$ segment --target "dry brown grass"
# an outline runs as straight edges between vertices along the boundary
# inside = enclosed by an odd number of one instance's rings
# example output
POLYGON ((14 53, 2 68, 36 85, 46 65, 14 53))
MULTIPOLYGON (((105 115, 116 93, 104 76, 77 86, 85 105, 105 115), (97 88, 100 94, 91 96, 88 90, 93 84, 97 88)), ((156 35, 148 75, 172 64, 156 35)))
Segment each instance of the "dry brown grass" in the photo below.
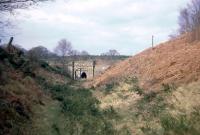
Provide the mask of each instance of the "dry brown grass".
POLYGON ((113 89, 108 95, 103 92, 104 87, 98 87, 96 91, 94 91, 94 95, 101 101, 101 105, 100 105, 102 109, 108 108, 111 106, 115 109, 118 114, 120 118, 114 122, 115 129, 122 129, 123 127, 127 127, 132 135, 147 135, 145 134, 153 135, 161 135, 170 133, 171 135, 178 134, 177 132, 182 132, 186 135, 192 134, 192 128, 194 128, 198 131, 200 131, 199 126, 200 120, 198 123, 199 116, 191 116, 196 111, 200 111, 199 109, 200 105, 199 101, 200 97, 200 82, 195 82, 185 85, 180 86, 176 89, 173 88, 167 91, 162 90, 158 92, 156 97, 154 97, 151 102, 145 99, 144 100, 145 94, 141 95, 136 94, 136 92, 131 90, 133 84, 122 82, 117 86, 113 87, 113 89), (182 131, 182 125, 177 126, 171 131, 166 130, 163 126, 166 126, 161 123, 164 117, 169 122, 173 121, 172 117, 176 118, 178 122, 180 116, 185 116, 183 121, 182 121, 189 130, 190 131, 182 131), (198 119, 193 122, 194 118, 198 119), (159 109, 162 111, 158 112, 158 110, 159 109), (140 105, 141 109, 138 108, 140 105))
POLYGON ((187 39, 184 35, 175 40, 169 41, 165 43, 158 45, 154 49, 150 48, 126 60, 116 64, 110 68, 103 74, 97 77, 92 83, 93 86, 99 86, 103 84, 109 83, 111 81, 121 81, 125 78, 135 76, 139 78, 141 87, 147 90, 159 89, 162 83, 167 84, 174 83, 178 85, 181 84, 186 84, 195 81, 199 80, 200 76, 200 42, 187 43, 187 39))
POLYGON ((180 87, 175 91, 172 93, 171 97, 167 99, 169 104, 170 104, 176 109, 171 112, 173 113, 179 113, 183 112, 187 114, 189 114, 195 110, 193 109, 200 107, 200 101, 199 103, 200 95, 200 82, 195 82, 188 85, 185 85, 180 87))

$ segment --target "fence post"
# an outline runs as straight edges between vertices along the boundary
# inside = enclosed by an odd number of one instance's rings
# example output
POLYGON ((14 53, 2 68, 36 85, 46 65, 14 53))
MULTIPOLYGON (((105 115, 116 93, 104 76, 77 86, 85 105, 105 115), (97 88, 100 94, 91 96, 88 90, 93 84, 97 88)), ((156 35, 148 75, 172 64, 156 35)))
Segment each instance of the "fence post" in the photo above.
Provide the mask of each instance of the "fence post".
POLYGON ((96 61, 93 61, 93 79, 95 74, 95 69, 96 61))
POLYGON ((154 36, 152 34, 152 50, 154 47, 154 36))
POLYGON ((74 74, 75 68, 75 62, 73 60, 72 65, 72 77, 73 81, 75 78, 74 74))

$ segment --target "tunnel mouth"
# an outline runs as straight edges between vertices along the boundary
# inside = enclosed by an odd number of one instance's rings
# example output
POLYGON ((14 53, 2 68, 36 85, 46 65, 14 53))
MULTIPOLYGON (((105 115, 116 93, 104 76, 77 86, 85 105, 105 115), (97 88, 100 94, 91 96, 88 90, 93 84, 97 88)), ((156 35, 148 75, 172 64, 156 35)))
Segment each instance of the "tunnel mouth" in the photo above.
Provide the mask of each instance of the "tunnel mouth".
POLYGON ((81 75, 82 80, 83 79, 87 79, 87 75, 86 72, 82 72, 81 75))

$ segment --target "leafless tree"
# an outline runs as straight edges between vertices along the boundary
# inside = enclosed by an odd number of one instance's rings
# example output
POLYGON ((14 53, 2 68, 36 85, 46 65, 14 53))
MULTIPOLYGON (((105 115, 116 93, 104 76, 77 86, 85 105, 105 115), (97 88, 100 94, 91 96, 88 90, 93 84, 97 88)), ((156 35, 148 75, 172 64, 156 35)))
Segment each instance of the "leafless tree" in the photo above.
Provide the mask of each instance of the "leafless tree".
POLYGON ((190 31, 191 31, 191 25, 189 19, 190 15, 188 9, 185 8, 180 11, 179 22, 180 30, 178 31, 182 34, 186 33, 190 31))
POLYGON ((72 51, 68 54, 71 56, 79 56, 80 54, 81 53, 77 50, 70 50, 72 51))
POLYGON ((90 55, 88 52, 83 50, 83 51, 80 52, 81 57, 82 56, 86 56, 90 55))
POLYGON ((72 47, 71 42, 70 42, 65 39, 63 39, 59 41, 58 44, 54 50, 55 52, 56 53, 61 56, 64 57, 68 55, 70 55, 70 54, 72 51, 72 47))
POLYGON ((70 42, 65 39, 63 39, 59 41, 58 44, 54 50, 55 53, 62 57, 61 62, 63 66, 63 70, 65 67, 66 62, 65 57, 71 55, 72 51, 72 47, 71 42, 70 42))
POLYGON ((108 52, 100 54, 103 56, 119 56, 120 54, 117 50, 113 49, 109 50, 108 52))
POLYGON ((180 34, 187 33, 189 32, 192 38, 192 42, 194 40, 200 40, 200 0, 193 0, 187 5, 188 6, 180 11, 179 22, 179 26, 180 26, 179 30, 180 34))
POLYGON ((13 21, 10 21, 8 17, 9 16, 13 14, 15 9, 23 9, 27 8, 32 5, 34 5, 40 2, 48 1, 50 0, 0 0, 0 38, 5 38, 3 37, 8 36, 8 32, 7 34, 8 29, 12 28, 16 25, 13 25, 13 21))
POLYGON ((39 2, 43 2, 48 0, 0 0, 0 11, 11 11, 15 9, 24 8, 26 8, 39 2))

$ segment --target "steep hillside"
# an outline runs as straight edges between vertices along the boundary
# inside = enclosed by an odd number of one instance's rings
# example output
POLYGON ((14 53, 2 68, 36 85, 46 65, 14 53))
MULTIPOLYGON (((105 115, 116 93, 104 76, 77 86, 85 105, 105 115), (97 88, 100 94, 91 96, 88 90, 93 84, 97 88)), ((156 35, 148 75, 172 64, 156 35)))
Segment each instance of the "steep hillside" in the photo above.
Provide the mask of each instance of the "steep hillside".
MULTIPOLYGON (((17 53, 9 53, 7 48, 0 48, 0 135, 29 135, 31 130, 33 129, 33 126, 36 109, 34 106, 46 106, 46 98, 51 96, 46 95, 42 87, 38 84, 39 76, 46 77, 50 81, 56 78, 56 82, 69 82, 66 77, 59 74, 55 69, 50 67, 47 63, 43 62, 31 62, 29 59, 22 55, 20 57, 17 53)), ((16 52, 19 50, 15 48, 16 52)))
POLYGON ((183 36, 177 39, 169 41, 165 43, 159 45, 153 48, 154 49, 150 48, 126 60, 116 64, 108 69, 105 73, 99 76, 93 81, 92 85, 96 87, 103 84, 107 84, 112 81, 113 82, 118 82, 130 78, 137 77, 139 80, 139 85, 146 90, 152 90, 159 89, 162 84, 169 84, 174 83, 178 86, 180 84, 186 84, 200 79, 200 42, 187 43, 187 37, 183 36))

